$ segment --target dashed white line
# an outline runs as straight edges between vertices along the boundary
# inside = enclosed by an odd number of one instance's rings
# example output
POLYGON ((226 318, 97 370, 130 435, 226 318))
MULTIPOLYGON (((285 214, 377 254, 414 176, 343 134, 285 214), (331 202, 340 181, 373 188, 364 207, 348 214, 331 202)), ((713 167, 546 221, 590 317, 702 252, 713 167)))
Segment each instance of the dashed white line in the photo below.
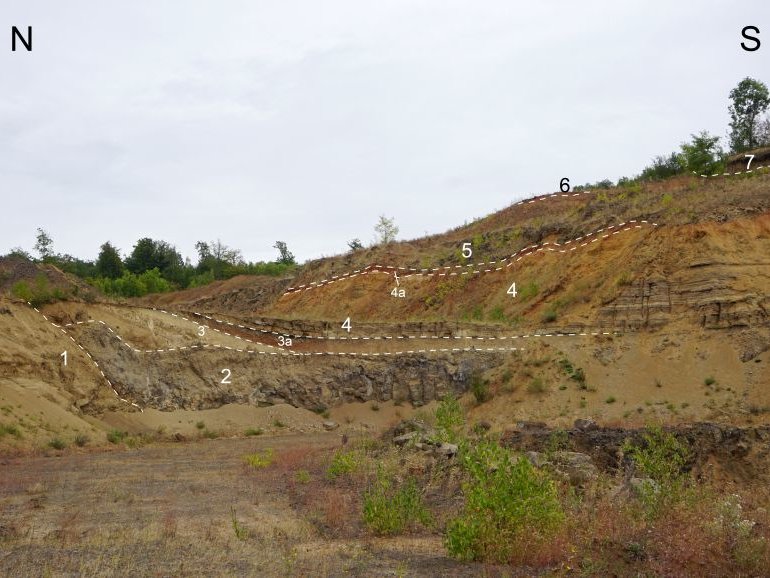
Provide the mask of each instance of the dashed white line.
MULTIPOLYGON (((643 220, 630 220, 630 221, 606 227, 563 243, 549 242, 525 247, 505 258, 499 259, 494 263, 506 263, 505 267, 499 267, 492 269, 479 269, 485 262, 460 265, 453 265, 423 269, 376 264, 367 266, 363 270, 350 272, 319 281, 287 288, 282 296, 303 292, 342 281, 349 280, 361 275, 380 273, 390 275, 395 271, 409 271, 409 273, 402 275, 401 279, 417 276, 425 277, 438 276, 458 276, 471 274, 492 273, 510 267, 528 256, 543 252, 567 253, 579 247, 566 247, 572 244, 607 231, 600 239, 605 239, 612 235, 648 226, 654 228, 659 224, 643 220), (473 269, 469 271, 456 272, 452 269, 473 269)), ((601 240, 597 237, 590 241, 591 243, 601 240)), ((580 245, 582 247, 587 246, 587 242, 580 245)))

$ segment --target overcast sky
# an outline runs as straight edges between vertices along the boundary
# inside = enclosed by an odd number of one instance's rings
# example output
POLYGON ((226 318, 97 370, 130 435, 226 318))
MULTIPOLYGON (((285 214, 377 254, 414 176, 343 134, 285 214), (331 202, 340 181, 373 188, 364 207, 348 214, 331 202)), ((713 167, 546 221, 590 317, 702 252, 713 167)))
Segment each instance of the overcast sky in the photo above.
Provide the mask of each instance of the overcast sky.
POLYGON ((242 250, 248 260, 273 260, 275 240, 284 240, 300 260, 341 252, 352 237, 371 242, 378 214, 394 217, 405 239, 442 231, 504 207, 519 198, 556 190, 562 176, 576 184, 638 173, 651 157, 673 150, 694 131, 726 134, 728 91, 746 75, 770 82, 770 1, 584 1, 543 2, 423 0, 225 1, 3 0, 0 19, 0 255, 17 246, 32 249, 36 227, 44 227, 54 239, 56 251, 93 259, 107 239, 127 254, 140 236, 166 240, 193 258, 195 241, 217 239, 242 250), (10 53, 10 26, 33 26, 33 51, 10 53), (760 27, 763 46, 751 54, 740 49, 740 30, 748 24, 760 27))

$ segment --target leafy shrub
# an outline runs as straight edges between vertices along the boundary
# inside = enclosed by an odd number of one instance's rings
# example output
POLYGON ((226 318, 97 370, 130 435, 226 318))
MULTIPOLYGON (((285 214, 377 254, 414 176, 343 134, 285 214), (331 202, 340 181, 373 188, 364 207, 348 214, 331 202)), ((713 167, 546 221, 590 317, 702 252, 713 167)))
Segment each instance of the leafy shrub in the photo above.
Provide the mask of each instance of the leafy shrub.
POLYGON ((445 544, 450 554, 460 559, 504 563, 520 561, 560 530, 565 519, 554 482, 543 473, 535 469, 527 459, 515 457, 506 449, 493 442, 484 441, 462 453, 461 463, 469 478, 462 488, 466 501, 463 514, 449 522, 445 536, 445 544))
POLYGON ((249 428, 244 431, 245 435, 249 437, 262 435, 264 433, 263 432, 262 428, 249 428))
POLYGON ((357 470, 360 464, 360 457, 355 451, 347 451, 338 450, 334 454, 326 473, 327 478, 334 479, 352 473, 357 470))
POLYGON ((610 404, 615 403, 616 401, 616 397, 611 395, 606 398, 605 403, 610 404))
POLYGON ((560 359, 559 364, 565 372, 570 378, 578 383, 580 389, 587 389, 586 382, 586 378, 583 368, 575 368, 569 360, 565 359, 560 359))
POLYGON ((536 296, 539 292, 539 288, 536 282, 529 282, 520 287, 518 291, 518 297, 520 301, 525 301, 531 298, 536 296))
POLYGON ((558 316, 557 312, 553 309, 548 309, 543 313, 542 317, 542 321, 546 323, 550 323, 555 322, 558 316))
POLYGON ((88 436, 85 434, 77 434, 74 439, 74 441, 75 445, 79 447, 83 447, 87 445, 90 440, 88 436))
POLYGON ((431 516, 423 503, 421 495, 414 479, 410 477, 400 488, 394 488, 392 482, 379 470, 373 486, 364 494, 363 505, 363 520, 368 529, 378 535, 393 535, 402 533, 410 525, 418 523, 427 526, 431 521, 431 516))
POLYGON ((562 429, 554 429, 548 437, 546 443, 545 452, 548 457, 553 456, 556 452, 570 450, 570 441, 568 432, 562 429))
POLYGON ((683 169, 679 155, 675 152, 667 156, 659 156, 655 157, 650 165, 644 168, 639 178, 643 180, 661 180, 675 175, 681 173, 683 169))
POLYGON ((481 375, 477 374, 472 377, 471 384, 471 390, 477 403, 482 403, 490 399, 491 397, 489 385, 489 381, 482 378, 481 375))
POLYGON ((11 291, 12 295, 30 303, 36 307, 46 304, 66 299, 67 295, 61 290, 57 288, 51 289, 48 279, 43 273, 38 274, 32 287, 25 281, 19 281, 12 286, 11 291))
POLYGON ((453 396, 450 395, 443 398, 435 410, 435 424, 439 441, 444 441, 454 443, 460 439, 461 434, 461 430, 465 423, 465 419, 463 410, 458 400, 453 396))
POLYGON ((271 447, 263 451, 245 455, 243 459, 246 464, 255 469, 264 468, 272 464, 274 460, 274 451, 271 447))
POLYGON ((67 447, 67 443, 59 437, 55 437, 48 442, 48 446, 54 449, 58 450, 62 450, 67 447))
POLYGON ((489 316, 489 320, 496 322, 507 322, 507 317, 502 306, 496 306, 490 311, 489 316))
POLYGON ((21 440, 22 436, 20 429, 15 425, 8 425, 0 424, 0 439, 7 435, 11 435, 16 438, 21 440))
POLYGON ((527 392, 534 394, 540 394, 546 392, 546 387, 544 381, 539 377, 533 378, 527 386, 527 392))
POLYGON ((704 385, 709 386, 713 385, 716 383, 716 379, 712 376, 710 376, 704 379, 704 385))
POLYGON ((111 429, 107 434, 107 439, 109 443, 116 444, 122 442, 124 438, 128 435, 127 433, 116 429, 111 429))
POLYGON ((141 297, 150 293, 168 292, 172 290, 173 288, 169 281, 162 277, 157 267, 138 274, 133 273, 129 271, 125 271, 121 277, 114 279, 105 277, 91 278, 88 281, 107 295, 125 297, 141 297))
POLYGON ((18 281, 12 286, 11 291, 12 295, 27 302, 31 302, 32 298, 32 292, 27 282, 23 281, 18 281))
POLYGON ((647 514, 652 517, 660 513, 664 504, 674 502, 680 498, 686 479, 683 469, 690 456, 690 449, 686 444, 679 441, 673 434, 666 432, 659 426, 648 426, 642 437, 641 444, 636 445, 627 440, 623 447, 623 452, 633 460, 638 472, 652 480, 655 484, 646 484, 642 486, 641 498, 647 514))
POLYGON ((296 482, 304 484, 311 482, 311 477, 310 473, 306 470, 298 470, 296 473, 296 482))
POLYGON ((196 422, 195 426, 198 430, 202 430, 206 428, 205 423, 204 421, 200 421, 196 422))

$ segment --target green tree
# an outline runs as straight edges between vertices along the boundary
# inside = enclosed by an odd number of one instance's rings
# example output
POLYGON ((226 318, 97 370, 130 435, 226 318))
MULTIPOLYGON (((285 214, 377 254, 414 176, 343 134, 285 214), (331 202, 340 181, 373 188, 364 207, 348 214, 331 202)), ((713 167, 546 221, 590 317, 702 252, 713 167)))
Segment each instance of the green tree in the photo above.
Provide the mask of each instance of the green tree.
POLYGON ((196 244, 196 250, 198 251, 199 259, 196 267, 199 274, 211 273, 215 279, 222 279, 227 277, 229 272, 236 267, 244 264, 244 261, 239 250, 230 248, 218 239, 210 243, 199 241, 196 244))
POLYGON ((131 273, 140 274, 155 268, 159 270, 164 277, 170 277, 172 272, 177 269, 183 267, 184 263, 182 257, 174 247, 165 241, 157 241, 150 238, 142 238, 136 244, 133 249, 131 254, 125 259, 125 266, 131 273))
POLYGON ((53 241, 49 234, 43 228, 38 228, 37 231, 35 249, 39 254, 42 260, 44 261, 53 257, 53 241))
POLYGON ((98 276, 112 279, 116 279, 122 276, 124 267, 118 251, 110 242, 106 242, 101 246, 96 265, 96 271, 98 276))
POLYGON ((700 174, 711 174, 715 172, 721 172, 724 160, 724 154, 719 144, 720 137, 710 135, 706 130, 699 133, 691 135, 692 139, 691 143, 682 143, 681 148, 681 153, 679 157, 681 166, 688 171, 694 172, 700 174))
POLYGON ((730 93, 732 104, 728 107, 731 118, 730 127, 730 146, 735 153, 755 148, 761 144, 760 137, 760 128, 761 116, 767 109, 770 104, 770 93, 767 86, 763 82, 747 77, 738 84, 730 93))
POLYGON ((354 238, 347 243, 350 250, 354 252, 358 250, 363 249, 363 244, 362 244, 360 239, 358 238, 354 238))
POLYGON ((388 218, 383 215, 379 217, 378 223, 374 226, 378 242, 384 244, 388 244, 394 241, 399 232, 399 227, 396 226, 393 218, 388 218))
POLYGON ((682 167, 680 163, 680 156, 676 153, 672 153, 668 156, 658 156, 653 159, 651 165, 646 166, 639 177, 644 180, 658 180, 667 178, 676 175, 682 171, 682 167))
POLYGON ((286 243, 282 241, 277 241, 273 247, 279 251, 279 257, 277 261, 279 263, 289 265, 296 263, 294 255, 289 251, 286 243))

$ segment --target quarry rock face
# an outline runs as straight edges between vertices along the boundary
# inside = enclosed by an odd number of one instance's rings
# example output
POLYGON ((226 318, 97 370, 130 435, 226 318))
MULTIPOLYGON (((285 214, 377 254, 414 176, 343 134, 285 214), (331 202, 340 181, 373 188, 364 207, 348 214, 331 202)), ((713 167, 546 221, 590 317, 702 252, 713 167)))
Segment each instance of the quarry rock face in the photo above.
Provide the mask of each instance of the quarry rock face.
MULTIPOLYGON (((564 472, 574 482, 585 475, 588 480, 599 470, 611 473, 629 471, 630 463, 622 448, 627 441, 640 446, 647 430, 643 428, 624 428, 600 427, 586 430, 575 427, 565 431, 570 451, 547 452, 554 429, 546 427, 517 427, 506 431, 500 442, 507 447, 523 452, 533 464, 539 467, 550 465, 564 472)), ((699 422, 691 424, 664 427, 665 431, 671 433, 691 450, 685 468, 697 474, 700 469, 718 467, 735 479, 768 479, 766 456, 770 454, 770 426, 739 427, 725 424, 699 422)))
POLYGON ((497 366, 504 361, 503 356, 492 353, 465 353, 452 356, 438 354, 429 357, 401 356, 379 359, 302 356, 263 356, 247 358, 248 363, 244 363, 244 354, 210 350, 181 353, 175 356, 149 355, 137 363, 137 355, 124 348, 115 350, 106 334, 87 336, 94 351, 104 349, 103 365, 120 389, 141 400, 144 406, 163 410, 186 409, 208 409, 231 403, 258 405, 288 404, 309 409, 349 402, 401 400, 418 406, 450 394, 459 395, 469 388, 472 375, 497 366), (222 383, 222 371, 225 367, 232 371, 228 383, 222 383))
POLYGON ((691 265, 687 273, 670 279, 658 278, 643 279, 627 289, 611 304, 600 309, 599 318, 602 324, 620 328, 660 328, 679 316, 689 317, 692 321, 705 328, 716 329, 743 328, 768 323, 770 307, 770 296, 757 292, 747 292, 738 290, 735 276, 726 272, 727 267, 721 267, 721 274, 714 275, 714 269, 707 263, 697 263, 691 265))

